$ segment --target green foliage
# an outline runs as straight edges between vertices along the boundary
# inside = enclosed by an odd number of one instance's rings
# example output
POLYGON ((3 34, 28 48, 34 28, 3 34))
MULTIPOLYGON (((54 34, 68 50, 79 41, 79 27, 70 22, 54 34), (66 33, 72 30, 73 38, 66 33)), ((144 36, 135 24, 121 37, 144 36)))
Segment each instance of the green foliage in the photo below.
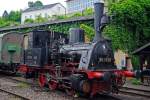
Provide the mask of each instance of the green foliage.
POLYGON ((4 17, 0 17, 0 27, 12 26, 16 26, 20 24, 21 16, 21 15, 20 11, 12 11, 6 16, 8 17, 4 16, 6 17, 2 16, 4 17))
POLYGON ((111 38, 112 40, 113 49, 115 50, 119 49, 124 51, 127 52, 132 52, 136 46, 135 41, 135 39, 131 37, 134 37, 133 34, 132 34, 127 30, 119 26, 114 25, 110 24, 112 25, 109 25, 105 28, 104 33, 104 35, 111 38))
POLYGON ((133 56, 132 54, 131 58, 132 60, 132 64, 134 68, 134 70, 140 70, 139 67, 140 69, 140 64, 139 57, 137 56, 133 56))
POLYGON ((34 21, 36 23, 40 23, 48 21, 48 19, 47 18, 43 18, 43 17, 39 15, 39 17, 38 15, 34 21))
POLYGON ((133 78, 131 81, 132 84, 135 85, 140 85, 141 83, 141 81, 137 79, 133 78))
POLYGON ((78 17, 83 16, 88 16, 93 15, 94 11, 93 8, 89 8, 85 9, 85 10, 81 12, 77 12, 73 14, 70 16, 68 14, 68 18, 78 17))
POLYGON ((71 24, 65 23, 63 24, 57 24, 51 25, 49 26, 50 30, 56 31, 57 32, 64 33, 68 34, 69 28, 75 27, 79 27, 78 23, 71 24))
POLYGON ((150 37, 149 33, 150 31, 150 14, 149 16, 150 8, 150 1, 148 0, 123 0, 117 3, 113 4, 112 5, 110 9, 110 14, 113 14, 114 16, 113 20, 113 24, 117 25, 122 27, 132 34, 133 34, 134 37, 131 38, 135 39, 134 38, 136 39, 135 43, 139 45, 137 46, 141 46, 146 43, 149 42, 149 39, 146 39, 150 37))
POLYGON ((118 2, 122 0, 107 0, 107 1, 108 8, 113 4, 118 2))
POLYGON ((91 27, 94 27, 93 21, 89 21, 85 22, 80 21, 80 22, 67 23, 57 24, 53 24, 49 26, 49 29, 57 32, 68 34, 69 29, 75 27, 73 28, 78 28, 82 25, 81 24, 91 27))
POLYGON ((28 7, 30 8, 34 6, 34 3, 31 1, 28 2, 28 7))
POLYGON ((0 17, 0 27, 3 27, 8 25, 8 22, 7 22, 3 19, 0 17))
POLYGON ((36 1, 33 6, 35 7, 39 7, 43 6, 43 3, 40 1, 36 1))
POLYGON ((144 14, 144 8, 140 6, 138 2, 134 2, 134 0, 126 0, 122 1, 120 4, 120 2, 113 5, 112 4, 111 11, 116 14, 115 17, 117 17, 113 20, 118 24, 123 25, 127 27, 133 27, 137 25, 142 24, 145 22, 145 17, 143 16, 144 14))
POLYGON ((19 83, 18 82, 17 87, 22 88, 29 88, 30 86, 28 84, 24 83, 19 83))
POLYGON ((88 38, 88 39, 92 40, 94 36, 95 31, 94 31, 93 27, 91 27, 85 24, 81 24, 80 27, 80 28, 84 30, 88 38))
POLYGON ((16 22, 20 22, 21 20, 21 12, 19 11, 11 11, 9 14, 8 20, 15 21, 16 22))
POLYGON ((43 3, 40 1, 38 1, 34 2, 30 1, 28 2, 28 6, 29 8, 33 7, 38 8, 43 6, 43 3))
POLYGON ((10 21, 11 20, 6 20, 0 17, 0 28, 8 26, 18 26, 20 24, 18 22, 10 21))
POLYGON ((87 9, 83 11, 83 16, 87 16, 95 14, 94 13, 94 9, 92 8, 87 8, 87 9))
POLYGON ((81 12, 77 12, 72 15, 69 17, 78 17, 82 16, 82 13, 81 12))
POLYGON ((34 20, 32 19, 27 19, 23 22, 29 24, 30 23, 34 23, 34 20))
POLYGON ((2 18, 7 19, 8 19, 9 15, 7 11, 5 10, 2 16, 2 18))
POLYGON ((45 18, 40 15, 38 16, 34 19, 31 19, 29 18, 24 21, 24 23, 28 24, 33 23, 40 23, 48 21, 48 18, 45 18))
POLYGON ((67 19, 70 18, 66 15, 53 15, 52 18, 53 19, 59 20, 63 19, 67 19))
MULTIPOLYGON (((149 42, 150 42, 149 37, 150 39, 150 14, 149 16, 150 10, 150 0, 120 0, 120 2, 112 3, 111 4, 109 10, 109 14, 112 15, 113 15, 113 19, 111 23, 111 25, 107 26, 107 28, 105 30, 105 35, 109 36, 112 40, 114 50, 115 49, 120 49, 125 51, 126 52, 130 53, 136 49, 137 48, 149 42)), ((139 68, 139 62, 137 57, 133 56, 132 57, 132 63, 136 70, 138 66, 139 68)))

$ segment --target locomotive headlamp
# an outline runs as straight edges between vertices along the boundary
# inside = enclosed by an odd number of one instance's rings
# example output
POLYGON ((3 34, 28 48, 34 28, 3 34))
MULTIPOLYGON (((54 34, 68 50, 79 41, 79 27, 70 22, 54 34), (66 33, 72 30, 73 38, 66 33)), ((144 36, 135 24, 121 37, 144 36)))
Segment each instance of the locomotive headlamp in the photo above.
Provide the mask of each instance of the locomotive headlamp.
POLYGON ((104 50, 106 47, 104 43, 102 47, 103 47, 104 50))

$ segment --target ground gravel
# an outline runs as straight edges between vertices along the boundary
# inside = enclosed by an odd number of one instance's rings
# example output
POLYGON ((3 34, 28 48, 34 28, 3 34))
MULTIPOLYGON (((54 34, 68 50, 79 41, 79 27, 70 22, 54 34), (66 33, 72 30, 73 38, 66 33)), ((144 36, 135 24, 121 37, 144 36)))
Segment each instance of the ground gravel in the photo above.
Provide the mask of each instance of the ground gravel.
MULTIPOLYGON (((65 92, 61 90, 49 91, 49 89, 47 88, 40 88, 37 84, 31 85, 19 82, 12 81, 11 79, 8 79, 4 77, 2 79, 0 76, 0 88, 2 88, 6 90, 11 91, 17 94, 21 95, 30 99, 31 100, 87 100, 87 98, 79 97, 81 98, 74 98, 70 96, 66 95, 66 93, 65 92)), ((113 95, 117 98, 113 98, 110 96, 111 97, 107 96, 101 95, 96 96, 91 100, 146 100, 148 99, 137 97, 124 95, 118 94, 120 95, 113 95)), ((19 100, 19 99, 7 94, 0 92, 0 100, 19 100)))

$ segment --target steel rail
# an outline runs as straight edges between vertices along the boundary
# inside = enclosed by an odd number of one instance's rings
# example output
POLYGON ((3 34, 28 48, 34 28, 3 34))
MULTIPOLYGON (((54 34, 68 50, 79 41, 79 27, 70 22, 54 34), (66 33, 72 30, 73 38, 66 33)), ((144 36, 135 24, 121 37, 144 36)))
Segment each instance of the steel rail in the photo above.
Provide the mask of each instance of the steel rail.
POLYGON ((122 94, 134 96, 145 97, 146 98, 150 98, 150 91, 146 90, 138 89, 132 88, 124 87, 118 91, 120 92, 118 93, 122 94))
POLYGON ((0 91, 10 94, 14 96, 22 99, 23 100, 32 100, 24 96, 14 93, 12 92, 14 91, 10 92, 12 91, 8 91, 4 89, 0 88, 0 91))

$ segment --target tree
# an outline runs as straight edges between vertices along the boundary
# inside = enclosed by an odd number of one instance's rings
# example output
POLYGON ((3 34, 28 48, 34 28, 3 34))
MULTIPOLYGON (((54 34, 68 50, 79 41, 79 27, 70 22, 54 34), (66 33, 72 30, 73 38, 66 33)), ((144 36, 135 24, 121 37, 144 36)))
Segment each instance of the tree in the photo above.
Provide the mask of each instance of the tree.
POLYGON ((16 26, 20 24, 21 16, 21 11, 11 11, 8 15, 7 11, 4 11, 3 15, 4 16, 0 17, 0 27, 12 26, 16 26))
POLYGON ((36 1, 34 4, 34 7, 42 7, 43 5, 44 4, 40 1, 36 1))
POLYGON ((5 10, 2 16, 2 18, 7 19, 8 19, 9 14, 7 14, 9 13, 5 10))
POLYGON ((21 12, 19 11, 11 11, 9 14, 9 18, 8 19, 12 21, 20 22, 21 20, 21 12))
POLYGON ((30 2, 29 0, 28 5, 29 8, 34 7, 34 4, 31 0, 30 2))
MULTIPOLYGON (((149 42, 150 42, 149 37, 150 39, 150 14, 149 16, 150 10, 150 0, 120 0, 119 2, 113 3, 110 5, 109 14, 114 17, 112 17, 112 21, 110 25, 105 29, 105 35, 106 35, 112 39, 113 47, 115 49, 119 49, 123 50, 129 54, 137 48, 149 42)), ((136 57, 132 56, 131 56, 132 58, 133 66, 137 66, 138 62, 136 57)))
POLYGON ((28 7, 31 8, 31 7, 38 8, 43 6, 43 3, 41 1, 37 1, 35 2, 29 1, 28 3, 28 7))
POLYGON ((150 42, 150 40, 147 38, 150 38, 150 34, 148 34, 150 31, 150 14, 149 16, 150 8, 150 1, 148 0, 120 0, 119 2, 113 3, 110 7, 110 12, 109 10, 110 15, 113 15, 113 19, 111 23, 112 24, 108 26, 110 27, 107 27, 106 33, 112 37, 110 38, 118 38, 113 40, 118 43, 118 45, 116 44, 114 48, 117 48, 126 50, 129 52, 131 52, 136 48, 143 45, 148 42, 150 42), (130 37, 132 39, 127 39, 130 37), (126 41, 130 41, 131 42, 126 42, 126 41))

